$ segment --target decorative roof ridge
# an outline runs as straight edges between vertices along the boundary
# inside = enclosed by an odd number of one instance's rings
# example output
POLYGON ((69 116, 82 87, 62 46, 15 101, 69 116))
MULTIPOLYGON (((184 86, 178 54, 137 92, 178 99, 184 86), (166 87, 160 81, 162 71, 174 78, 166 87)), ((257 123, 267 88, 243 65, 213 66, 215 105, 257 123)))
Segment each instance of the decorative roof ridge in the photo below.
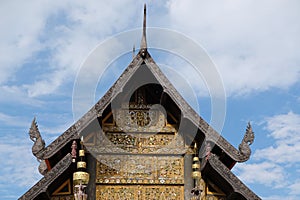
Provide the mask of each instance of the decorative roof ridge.
MULTIPOLYGON (((74 139, 79 139, 78 133, 87 125, 86 122, 93 119, 98 116, 99 116, 99 113, 94 110, 99 111, 99 105, 101 108, 102 102, 106 99, 112 99, 112 97, 108 98, 108 96, 112 95, 114 92, 118 84, 116 83, 120 83, 122 78, 127 71, 135 65, 139 66, 139 64, 137 64, 142 62, 141 58, 144 59, 149 57, 150 56, 147 50, 146 31, 146 4, 144 4, 144 8, 143 29, 142 38, 140 46, 140 50, 138 54, 134 57, 132 61, 129 65, 113 85, 99 101, 85 114, 77 121, 56 139, 46 147, 43 147, 35 156, 40 159, 47 159, 54 155, 58 150, 57 146, 63 146, 67 143, 74 139), (85 126, 82 125, 85 124, 85 126)), ((100 114, 101 116, 101 111, 100 114)))
POLYGON ((153 59, 150 55, 145 59, 145 63, 149 69, 164 89, 164 90, 172 99, 182 111, 183 117, 188 119, 204 133, 207 141, 211 141, 221 148, 227 155, 237 162, 244 162, 248 160, 250 156, 251 151, 249 146, 253 141, 249 144, 244 138, 242 142, 242 148, 237 149, 233 146, 221 135, 202 118, 186 101, 177 90, 160 69, 153 59))
POLYGON ((51 171, 47 172, 43 178, 41 179, 23 195, 18 199, 21 200, 35 199, 38 195, 47 191, 49 185, 59 177, 64 171, 68 169, 68 168, 71 164, 72 158, 70 153, 67 154, 67 155, 52 168, 51 171))
POLYGON ((38 154, 35 156, 42 160, 47 159, 48 159, 61 149, 56 147, 62 147, 69 142, 75 139, 79 139, 79 137, 77 129, 77 124, 75 123, 65 131, 52 142, 50 144, 40 151, 39 150, 38 154))
POLYGON ((38 156, 44 159, 50 158, 52 156, 59 150, 57 146, 63 145, 74 139, 79 139, 78 133, 86 127, 90 121, 102 115, 103 110, 118 93, 122 91, 124 86, 143 62, 145 62, 151 72, 162 86, 164 90, 173 100, 183 112, 183 117, 188 119, 204 133, 207 140, 213 142, 218 146, 230 157, 237 162, 244 162, 249 159, 251 152, 248 142, 242 142, 238 150, 233 146, 221 135, 216 131, 189 105, 163 73, 150 55, 147 50, 146 37, 146 3, 144 6, 144 14, 143 35, 141 44, 141 48, 139 52, 111 87, 99 101, 85 114, 59 137, 49 145, 41 151, 40 151, 38 156))
MULTIPOLYGON (((108 105, 109 104, 111 100, 115 97, 121 92, 123 91, 123 88, 127 82, 144 61, 144 59, 140 53, 138 53, 133 59, 131 62, 122 73, 119 77, 110 88, 95 105, 93 108, 96 112, 98 116, 101 116, 107 104, 108 105)), ((147 54, 148 55, 147 58, 151 55, 147 54)))
POLYGON ((70 127, 64 132, 59 136, 51 143, 38 153, 38 157, 42 159, 47 159, 51 157, 61 149, 56 147, 62 147, 69 142, 75 139, 79 139, 80 138, 78 133, 82 130, 88 125, 90 121, 102 115, 104 108, 109 104, 110 100, 114 98, 121 90, 122 92, 123 87, 127 81, 134 73, 141 64, 142 64, 143 60, 140 54, 137 54, 130 64, 127 67, 116 81, 111 87, 94 106, 70 127))
MULTIPOLYGON (((203 170, 209 165, 221 176, 225 179, 225 181, 233 187, 233 193, 237 193, 244 196, 246 199, 251 200, 261 200, 261 198, 259 197, 241 181, 234 173, 230 170, 219 160, 218 156, 212 153, 211 152, 210 156, 201 163, 201 171, 203 170)), ((234 194, 229 194, 232 195, 234 194)))
POLYGON ((248 160, 250 156, 251 152, 248 142, 243 142, 241 143, 244 148, 237 149, 233 146, 207 123, 185 100, 167 78, 160 69, 152 58, 148 52, 146 58, 143 58, 139 52, 134 58, 131 62, 112 86, 96 104, 85 114, 67 130, 39 153, 43 159, 49 158, 55 154, 60 149, 56 146, 63 146, 69 142, 74 139, 78 139, 79 137, 78 133, 86 127, 90 121, 102 115, 103 110, 118 93, 122 91, 124 86, 126 83, 143 62, 147 65, 149 69, 162 86, 165 92, 170 95, 173 100, 183 112, 183 117, 187 118, 197 126, 205 135, 207 139, 206 140, 214 143, 218 146, 230 157, 237 162, 244 162, 248 160), (242 150, 248 149, 246 155, 242 150))

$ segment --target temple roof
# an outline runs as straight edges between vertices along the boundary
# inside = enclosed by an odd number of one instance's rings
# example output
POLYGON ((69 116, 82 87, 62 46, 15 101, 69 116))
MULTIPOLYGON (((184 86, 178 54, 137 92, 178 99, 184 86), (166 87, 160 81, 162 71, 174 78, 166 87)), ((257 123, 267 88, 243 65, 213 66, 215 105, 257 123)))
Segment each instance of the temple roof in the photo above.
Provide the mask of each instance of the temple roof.
MULTIPOLYGON (((189 120, 204 133, 207 141, 210 141, 216 145, 230 157, 234 162, 243 162, 248 160, 251 152, 241 151, 232 146, 231 144, 216 131, 190 106, 166 77, 152 58, 147 49, 141 49, 129 65, 114 84, 94 106, 60 136, 49 145, 38 153, 40 158, 47 159, 54 155, 63 146, 72 140, 79 138, 78 134, 94 120, 101 116, 104 110, 118 93, 115 91, 123 91, 124 86, 143 63, 145 64, 163 88, 164 93, 168 94, 180 109, 184 118, 189 120)), ((253 143, 250 141, 245 141, 246 147, 248 148, 248 142, 253 143)))
POLYGON ((220 188, 222 188, 225 193, 230 195, 228 195, 228 199, 240 199, 238 200, 244 199, 259 200, 260 198, 254 193, 237 177, 223 164, 215 154, 211 154, 203 161, 201 170, 205 177, 209 177, 209 179, 214 180, 216 185, 220 188))
POLYGON ((147 49, 146 30, 146 7, 144 7, 143 34, 139 51, 128 66, 113 85, 93 107, 53 142, 46 147, 42 148, 34 155, 41 160, 56 159, 57 163, 50 167, 48 167, 48 171, 42 179, 19 199, 33 199, 41 193, 44 193, 48 186, 70 166, 71 162, 71 158, 69 154, 61 155, 62 148, 70 149, 69 144, 74 140, 79 139, 79 134, 90 124, 102 116, 104 111, 118 94, 122 92, 126 84, 134 75, 142 65, 146 67, 159 83, 163 89, 163 94, 169 96, 180 110, 182 119, 192 124, 204 135, 204 140, 213 144, 212 155, 207 161, 203 163, 202 170, 210 174, 214 174, 223 183, 229 186, 228 193, 232 194, 239 195, 246 199, 260 199, 256 195, 241 182, 230 170, 236 162, 243 162, 249 159, 251 152, 249 146, 253 141, 254 137, 251 126, 249 123, 244 139, 238 149, 235 148, 201 117, 186 101, 180 94, 163 73, 153 59, 147 49))
POLYGON ((34 199, 38 198, 39 199, 46 199, 45 196, 46 194, 46 197, 48 192, 47 192, 49 185, 56 181, 59 176, 60 176, 71 166, 72 160, 71 154, 67 154, 64 158, 57 163, 51 170, 52 171, 47 172, 43 178, 39 181, 32 187, 23 195, 19 198, 19 200, 23 200, 34 199))

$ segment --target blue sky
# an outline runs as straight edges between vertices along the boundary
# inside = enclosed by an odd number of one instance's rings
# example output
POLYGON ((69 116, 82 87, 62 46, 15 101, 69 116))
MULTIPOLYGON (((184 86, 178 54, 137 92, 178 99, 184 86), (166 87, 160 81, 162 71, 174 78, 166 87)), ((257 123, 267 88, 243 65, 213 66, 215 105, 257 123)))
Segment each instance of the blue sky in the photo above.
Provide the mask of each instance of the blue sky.
MULTIPOLYGON (((166 28, 182 33, 196 42, 205 49, 219 71, 226 93, 226 118, 221 134, 237 148, 242 138, 248 121, 251 121, 256 135, 250 160, 245 163, 237 163, 233 170, 252 190, 264 199, 300 199, 300 47, 300 2, 295 0, 229 1, 225 3, 217 1, 171 0, 167 1, 146 1, 148 10, 148 26, 166 28)), ((25 192, 41 178, 37 170, 38 163, 31 152, 32 143, 28 136, 28 132, 32 119, 36 116, 41 133, 47 144, 51 142, 73 123, 72 98, 73 86, 82 63, 93 49, 107 38, 131 29, 141 28, 143 3, 131 0, 117 1, 82 1, 72 0, 60 1, 56 0, 44 1, 31 0, 23 4, 18 1, 1 1, 0 12, 0 151, 1 170, 0 199, 16 199, 25 192)), ((190 74, 184 62, 177 62, 176 58, 163 57, 157 52, 149 50, 155 60, 172 67, 187 78, 196 95, 200 109, 200 113, 208 122, 211 116, 210 97, 201 85, 200 80, 190 74)), ((113 83, 131 59, 130 53, 123 56, 119 63, 112 66, 108 82, 113 83)), ((95 101, 100 98, 106 88, 97 87, 95 94, 95 101)), ((176 82, 176 78, 170 77, 171 81, 176 82)), ((191 97, 183 94, 188 101, 191 97)))

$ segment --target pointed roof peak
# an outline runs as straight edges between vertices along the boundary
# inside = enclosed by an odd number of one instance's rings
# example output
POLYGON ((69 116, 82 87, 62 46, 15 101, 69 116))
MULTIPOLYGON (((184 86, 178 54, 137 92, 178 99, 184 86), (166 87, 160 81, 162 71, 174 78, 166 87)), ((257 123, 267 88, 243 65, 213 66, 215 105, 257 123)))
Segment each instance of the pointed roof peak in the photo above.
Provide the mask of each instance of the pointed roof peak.
POLYGON ((141 50, 144 51, 147 49, 146 33, 146 4, 144 4, 144 9, 143 24, 143 30, 141 42, 140 47, 141 50))

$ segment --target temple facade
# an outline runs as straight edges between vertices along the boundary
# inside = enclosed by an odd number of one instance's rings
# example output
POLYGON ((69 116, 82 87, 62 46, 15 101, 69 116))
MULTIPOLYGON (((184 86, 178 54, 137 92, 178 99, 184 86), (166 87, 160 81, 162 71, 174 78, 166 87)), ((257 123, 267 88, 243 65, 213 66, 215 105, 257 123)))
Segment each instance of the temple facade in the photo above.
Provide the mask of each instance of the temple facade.
POLYGON ((231 170, 237 162, 244 162, 248 160, 251 153, 250 146, 255 138, 250 124, 247 126, 244 137, 238 149, 234 147, 197 114, 177 91, 160 69, 148 52, 146 38, 146 8, 144 8, 144 21, 142 39, 139 51, 119 78, 98 102, 84 115, 54 141, 46 147, 34 118, 29 132, 30 138, 33 142, 32 152, 40 162, 39 171, 44 177, 18 199, 23 200, 81 200, 85 199, 98 200, 185 200, 196 199, 207 200, 246 199, 250 200, 261 199, 234 175, 231 170))

